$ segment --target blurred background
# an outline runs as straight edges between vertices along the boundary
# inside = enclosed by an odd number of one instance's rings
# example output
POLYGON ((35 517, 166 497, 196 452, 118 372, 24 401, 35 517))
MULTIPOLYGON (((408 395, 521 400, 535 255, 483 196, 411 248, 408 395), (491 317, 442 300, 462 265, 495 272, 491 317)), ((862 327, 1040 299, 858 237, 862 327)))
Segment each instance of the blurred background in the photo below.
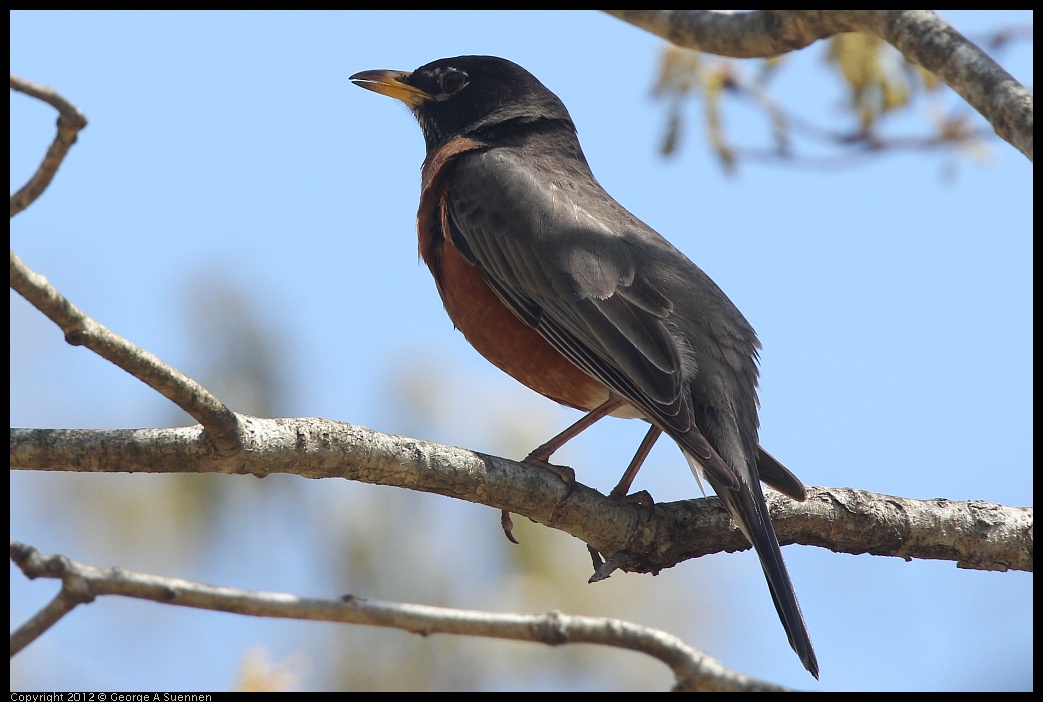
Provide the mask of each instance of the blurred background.
MULTIPOLYGON (((937 90, 883 51, 876 77, 860 78, 842 52, 868 49, 822 42, 777 62, 730 62, 667 51, 660 39, 599 12, 11 12, 11 72, 57 89, 91 120, 46 194, 11 223, 13 250, 88 314, 206 385, 235 410, 261 416, 320 416, 518 459, 578 416, 527 390, 482 360, 454 330, 416 253, 415 218, 424 140, 404 106, 349 84, 349 74, 374 67, 410 70, 436 58, 469 53, 501 55, 527 67, 567 104, 594 172, 608 191, 707 270, 751 321, 762 339, 762 443, 810 485, 846 486, 914 498, 975 499, 1022 507, 1032 503, 1032 166, 1014 147, 987 136, 987 124, 947 88, 937 90), (870 135, 895 148, 840 147, 827 131, 870 135), (947 128, 971 135, 958 148, 926 149, 922 143, 947 128)), ((821 683, 808 677, 788 645, 752 552, 692 560, 653 577, 622 574, 588 586, 590 563, 582 542, 516 517, 517 547, 505 542, 494 509, 392 488, 282 476, 139 476, 13 473, 11 479, 11 537, 87 563, 309 597, 357 596, 494 611, 571 613, 622 618, 666 629, 744 673, 787 685, 828 690, 1026 690, 1032 688, 1032 575, 958 570, 953 563, 842 555, 799 545, 783 549, 821 662, 821 683)), ((587 646, 561 648, 319 623, 265 620, 107 598, 78 609, 11 661, 11 690, 663 690, 673 683, 667 668, 640 655, 587 646)), ((85 428, 166 427, 194 422, 143 384, 85 350, 67 346, 56 326, 11 293, 11 426, 85 428)), ((942 11, 943 18, 984 45, 1020 82, 1032 87, 1031 11, 942 11)), ((584 483, 608 492, 645 431, 638 422, 606 419, 559 454, 584 483)), ((39 101, 11 93, 11 190, 26 182, 54 136, 55 112, 39 101)), ((634 486, 666 502, 701 494, 674 444, 658 444, 634 486)), ((11 567, 11 621, 16 627, 54 596, 54 581, 29 582, 11 567)))

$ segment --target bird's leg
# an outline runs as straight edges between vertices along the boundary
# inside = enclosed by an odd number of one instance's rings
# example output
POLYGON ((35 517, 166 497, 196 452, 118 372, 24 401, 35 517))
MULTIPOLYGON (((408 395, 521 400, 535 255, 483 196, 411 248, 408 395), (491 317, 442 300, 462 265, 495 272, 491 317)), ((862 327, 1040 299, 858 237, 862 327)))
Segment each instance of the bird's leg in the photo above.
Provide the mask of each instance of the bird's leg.
MULTIPOLYGON (((531 452, 522 462, 527 464, 546 469, 556 474, 566 483, 567 491, 564 500, 571 494, 575 483, 575 471, 567 466, 557 466, 549 462, 550 457, 565 444, 614 410, 625 404, 625 400, 610 395, 609 399, 585 415, 572 425, 531 452)), ((501 525, 507 538, 513 543, 518 543, 512 533, 513 525, 508 510, 501 510, 501 525)))
MULTIPOLYGON (((650 519, 654 514, 654 502, 650 494, 645 489, 632 495, 628 494, 633 481, 648 454, 662 433, 661 429, 657 425, 652 425, 641 442, 637 451, 619 482, 609 494, 610 498, 647 507, 650 519)), ((604 575, 599 575, 605 563, 597 549, 588 544, 587 548, 592 560, 596 581, 606 578, 616 568, 610 568, 604 575)))
POLYGON ((631 462, 618 483, 608 495, 613 498, 644 505, 651 511, 654 507, 654 503, 649 493, 644 490, 629 496, 630 488, 639 470, 650 451, 662 433, 661 429, 657 425, 652 425, 646 434, 631 462))
MULTIPOLYGON (((558 466, 551 466, 548 461, 552 455, 569 441, 598 421, 623 405, 626 401, 617 397, 610 396, 607 400, 560 433, 549 440, 531 452, 523 461, 529 464, 547 468, 555 472, 558 466)), ((562 479, 568 482, 569 478, 563 475, 562 479)))

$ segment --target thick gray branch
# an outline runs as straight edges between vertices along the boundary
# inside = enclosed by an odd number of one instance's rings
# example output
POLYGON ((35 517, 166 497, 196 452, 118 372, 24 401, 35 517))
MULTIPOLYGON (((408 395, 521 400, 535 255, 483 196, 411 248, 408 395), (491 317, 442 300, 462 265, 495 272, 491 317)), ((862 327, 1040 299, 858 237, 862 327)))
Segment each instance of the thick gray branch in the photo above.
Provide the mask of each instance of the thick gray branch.
POLYGON ((612 15, 664 38, 679 46, 718 55, 740 58, 771 57, 803 48, 818 40, 846 32, 861 32, 876 35, 894 47, 908 60, 934 73, 987 119, 999 136, 1033 160, 1033 98, 1031 93, 979 48, 934 13, 926 10, 768 10, 732 13, 697 10, 606 10, 612 15))
MULTIPOLYGON (((241 452, 224 458, 206 440, 200 427, 108 431, 11 429, 11 467, 20 469, 150 473, 196 472, 242 474, 292 473, 309 478, 341 478, 435 493, 514 512, 573 535, 615 560, 614 565, 631 571, 654 572, 708 553, 741 550, 750 547, 715 497, 656 505, 652 518, 644 508, 609 499, 579 483, 568 500, 564 483, 550 472, 497 457, 323 419, 262 419, 239 415, 243 444, 241 452)), ((807 503, 796 503, 769 490, 768 500, 780 542, 816 545, 840 552, 955 561, 961 567, 990 570, 1032 570, 1032 510, 979 502, 921 501, 850 489, 810 488, 807 503)))

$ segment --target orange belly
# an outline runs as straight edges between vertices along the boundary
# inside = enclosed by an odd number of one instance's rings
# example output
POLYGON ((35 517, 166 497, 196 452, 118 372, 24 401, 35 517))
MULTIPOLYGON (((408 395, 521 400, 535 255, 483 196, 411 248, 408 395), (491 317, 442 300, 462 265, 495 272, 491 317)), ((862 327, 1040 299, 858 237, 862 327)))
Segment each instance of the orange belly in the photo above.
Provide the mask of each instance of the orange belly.
MULTIPOLYGON (((445 202, 448 180, 459 156, 482 146, 471 139, 464 137, 453 140, 427 156, 424 163, 418 223, 419 251, 434 278, 445 308, 455 326, 484 358, 531 389, 559 403, 577 409, 590 411, 609 399, 610 392, 604 385, 581 370, 555 349, 537 332, 518 318, 496 295, 476 268, 454 246, 449 235, 449 225, 445 202)), ((640 416, 634 407, 627 405, 612 413, 617 416, 640 416)))
POLYGON ((557 402, 577 409, 590 410, 607 400, 610 395, 606 387, 581 370, 556 350, 533 329, 520 320, 495 294, 475 267, 464 258, 447 238, 439 248, 436 265, 428 264, 434 276, 447 313, 471 345, 487 360, 531 389, 557 402))

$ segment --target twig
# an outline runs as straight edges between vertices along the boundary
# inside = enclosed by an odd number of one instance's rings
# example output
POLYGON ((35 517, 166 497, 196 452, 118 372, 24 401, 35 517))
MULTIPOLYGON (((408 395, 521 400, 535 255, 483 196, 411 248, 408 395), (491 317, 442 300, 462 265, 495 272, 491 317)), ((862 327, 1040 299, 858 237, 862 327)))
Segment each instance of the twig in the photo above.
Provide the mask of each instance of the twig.
POLYGON ((57 291, 45 277, 29 269, 12 250, 10 254, 10 279, 12 288, 59 326, 69 344, 76 346, 84 346, 137 378, 169 399, 202 424, 217 450, 223 455, 232 455, 240 449, 239 429, 235 414, 200 384, 167 364, 153 354, 130 342, 89 317, 57 291))
POLYGON ((894 47, 909 61, 934 73, 989 121, 999 136, 1033 160, 1033 95, 985 53, 934 13, 926 10, 766 10, 735 13, 703 10, 606 10, 609 14, 664 38, 676 45, 718 55, 745 58, 776 56, 803 48, 818 40, 845 32, 865 32, 879 37, 894 47))
MULTIPOLYGON (((367 599, 346 595, 338 601, 299 597, 288 594, 216 586, 114 568, 105 569, 83 564, 59 555, 43 555, 31 546, 11 541, 11 558, 29 578, 45 577, 63 580, 63 593, 78 591, 63 598, 69 608, 102 595, 118 595, 176 606, 276 618, 347 623, 400 629, 424 636, 441 633, 533 642, 554 646, 579 643, 588 643, 627 649, 649 655, 670 667, 676 680, 676 691, 780 691, 785 689, 738 673, 666 632, 615 619, 567 615, 557 611, 539 615, 501 614, 367 599)), ((28 632, 26 624, 16 632, 23 638, 22 647, 48 628, 28 632)), ((39 614, 30 621, 47 619, 39 614)), ((12 655, 16 652, 12 636, 12 655)))
POLYGON ((10 80, 11 88, 52 105, 59 113, 57 124, 57 133, 42 162, 28 182, 11 197, 11 217, 25 209, 41 195, 53 178, 68 151, 76 141, 78 133, 88 124, 83 113, 52 88, 39 85, 11 74, 10 80))
MULTIPOLYGON (((57 291, 45 277, 34 272, 11 249, 10 258, 10 286, 58 325, 70 345, 86 347, 145 383, 175 403, 204 427, 218 452, 223 455, 232 455, 240 449, 239 429, 235 414, 202 386, 153 355, 111 331, 88 316, 57 291)), ((59 112, 58 133, 46 156, 29 182, 11 198, 11 217, 23 210, 35 201, 50 182, 79 132, 87 123, 83 113, 52 88, 39 85, 11 75, 11 88, 41 100, 55 107, 59 112)))

